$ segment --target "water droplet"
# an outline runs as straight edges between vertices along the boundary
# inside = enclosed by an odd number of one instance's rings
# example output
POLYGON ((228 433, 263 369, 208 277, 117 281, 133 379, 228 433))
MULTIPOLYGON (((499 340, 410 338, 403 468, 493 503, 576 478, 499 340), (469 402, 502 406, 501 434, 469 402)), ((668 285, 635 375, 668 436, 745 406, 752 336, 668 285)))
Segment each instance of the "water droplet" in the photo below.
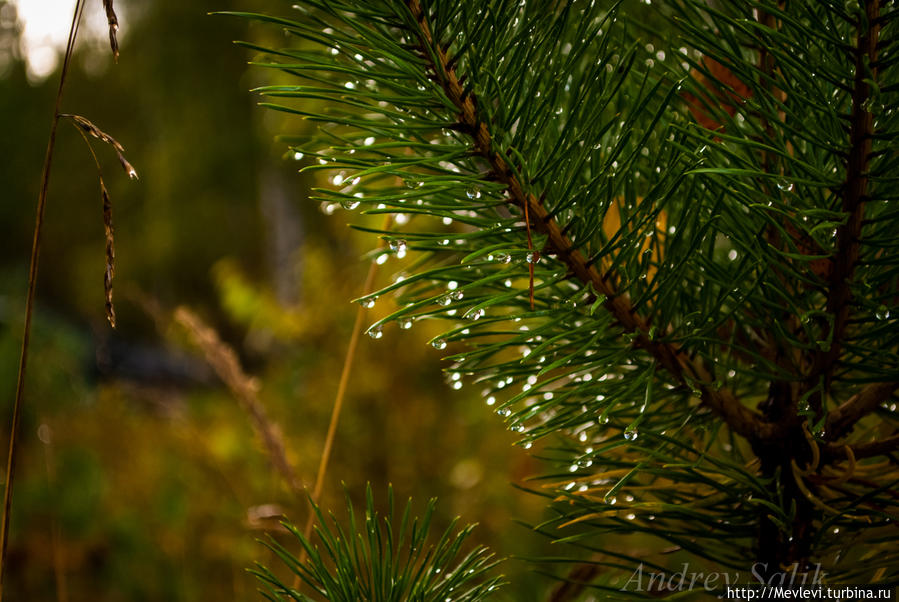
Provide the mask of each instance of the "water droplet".
POLYGON ((382 327, 380 326, 376 326, 369 329, 366 333, 373 339, 379 339, 383 336, 382 327))
POLYGON ((794 189, 794 183, 786 179, 779 179, 777 182, 777 186, 781 191, 788 192, 792 192, 794 189))
POLYGON ((476 187, 471 187, 466 190, 466 196, 472 200, 481 198, 481 194, 480 190, 476 187))
POLYGON ((449 295, 451 296, 453 300, 458 300, 456 301, 463 299, 464 295, 463 291, 459 290, 455 290, 449 295))
POLYGON ((539 253, 535 252, 529 252, 526 256, 526 261, 529 263, 534 264, 538 262, 539 260, 539 253))
POLYGON ((732 249, 728 252, 728 259, 732 261, 736 260, 738 256, 738 252, 736 250, 732 249))
POLYGON ((882 304, 876 309, 875 316, 878 320, 884 320, 889 319, 890 315, 889 309, 886 305, 882 304))
POLYGON ((480 308, 476 309, 470 311, 465 314, 465 317, 471 320, 475 321, 479 319, 485 315, 484 309, 480 308))
POLYGON ((296 151, 295 150, 294 155, 293 159, 298 161, 303 159, 304 157, 304 153, 300 151, 296 151))
POLYGON ((431 342, 432 347, 439 350, 445 349, 447 345, 446 341, 443 339, 436 339, 431 342))
POLYGON ((363 140, 363 144, 365 146, 371 146, 375 141, 375 137, 371 136, 368 137, 363 140))
POLYGON ((373 308, 378 298, 377 296, 373 296, 361 300, 360 303, 363 307, 368 309, 373 308))
POLYGON ((629 426, 625 429, 624 434, 624 438, 629 441, 635 441, 638 437, 638 432, 637 428, 629 426))
POLYGON ((411 328, 414 322, 414 317, 405 317, 398 320, 398 325, 400 329, 407 330, 411 328))
POLYGON ((354 199, 343 199, 340 203, 343 208, 347 210, 351 210, 355 209, 359 206, 360 202, 354 199))
POLYGON ((441 305, 442 306, 447 306, 451 304, 452 300, 451 296, 449 295, 443 295, 436 300, 437 304, 441 305))

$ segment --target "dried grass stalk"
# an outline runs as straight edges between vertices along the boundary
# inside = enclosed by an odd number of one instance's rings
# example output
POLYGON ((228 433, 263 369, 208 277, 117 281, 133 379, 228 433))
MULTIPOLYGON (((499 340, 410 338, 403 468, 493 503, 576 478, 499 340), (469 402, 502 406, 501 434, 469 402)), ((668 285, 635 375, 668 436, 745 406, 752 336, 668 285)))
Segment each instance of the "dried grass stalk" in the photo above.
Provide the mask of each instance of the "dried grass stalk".
POLYGON ((115 247, 114 232, 112 222, 112 206, 108 191, 101 176, 100 182, 103 204, 103 220, 105 232, 105 257, 104 286, 106 315, 111 327, 115 328, 116 324, 116 318, 113 303, 113 291, 112 282, 115 275, 115 247))
POLYGON ((100 162, 90 142, 89 135, 113 146, 116 151, 120 163, 131 179, 137 179, 137 172, 124 156, 122 145, 111 136, 102 131, 89 120, 79 115, 61 114, 60 117, 70 118, 78 130, 88 147, 96 166, 101 190, 103 211, 103 219, 105 234, 105 256, 104 287, 106 316, 111 326, 115 328, 116 320, 113 302, 113 295, 112 282, 115 275, 115 250, 114 231, 112 223, 112 208, 111 199, 103 177, 100 162))
POLYGON ((115 61, 117 62, 119 54, 119 48, 117 40, 118 19, 113 6, 113 0, 103 0, 103 5, 107 16, 109 31, 109 36, 110 46, 114 56, 115 61))
POLYGON ((115 149, 119 161, 127 175, 132 179, 138 179, 138 175, 136 170, 124 156, 124 147, 114 138, 99 128, 88 119, 80 115, 70 114, 60 114, 60 117, 68 118, 83 132, 110 145, 115 149))
POLYGON ((260 386, 257 380, 244 372, 233 349, 221 340, 215 330, 204 323, 200 317, 183 305, 174 312, 174 320, 185 329, 193 343, 201 349, 207 361, 250 417, 252 426, 264 443, 271 463, 299 499, 305 498, 303 486, 288 459, 285 445, 280 427, 269 418, 258 394, 260 386))

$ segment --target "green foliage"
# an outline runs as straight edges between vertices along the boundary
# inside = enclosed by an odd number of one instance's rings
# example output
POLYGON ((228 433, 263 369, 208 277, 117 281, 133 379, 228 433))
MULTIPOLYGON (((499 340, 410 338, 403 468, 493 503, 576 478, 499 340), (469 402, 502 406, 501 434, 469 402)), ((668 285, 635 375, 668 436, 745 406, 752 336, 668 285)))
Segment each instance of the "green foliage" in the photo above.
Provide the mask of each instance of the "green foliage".
POLYGON ((822 564, 834 582, 898 578, 899 552, 890 534, 899 515, 895 392, 899 384, 897 213, 889 204, 896 199, 899 10, 881 2, 679 1, 653 4, 677 23, 681 34, 665 46, 643 43, 626 11, 595 2, 475 0, 465 2, 308 0, 297 5, 298 17, 245 15, 283 28, 291 43, 266 52, 257 65, 276 70, 289 82, 262 87, 263 105, 320 124, 315 136, 286 139, 307 170, 326 170, 333 186, 315 191, 327 213, 341 207, 394 216, 388 228, 363 227, 390 242, 371 253, 379 263, 410 254, 393 284, 361 300, 364 304, 390 296, 398 307, 368 329, 377 339, 383 327, 430 320, 446 324, 434 347, 464 342, 465 350, 450 356, 453 379, 472 381, 526 445, 550 437, 544 489, 558 515, 539 529, 576 546, 600 570, 594 586, 622 596, 621 581, 639 562, 663 570, 684 561, 747 571, 757 561, 767 575, 783 566, 822 564))
POLYGON ((428 538, 435 502, 431 500, 422 519, 411 518, 411 499, 399 517, 395 513, 392 487, 388 489, 388 515, 382 518, 377 514, 370 485, 366 493, 366 509, 361 530, 357 525, 357 518, 351 501, 347 495, 348 528, 344 529, 333 515, 327 520, 317 505, 312 504, 317 520, 315 530, 322 548, 305 537, 300 530, 289 524, 284 524, 300 542, 308 559, 299 562, 287 548, 272 539, 267 545, 301 579, 321 597, 311 598, 285 585, 270 571, 262 567, 256 573, 266 586, 265 596, 272 601, 290 599, 300 601, 319 599, 345 602, 382 601, 442 602, 447 600, 473 602, 487 599, 502 583, 497 577, 485 579, 485 573, 494 566, 493 556, 481 545, 461 557, 461 548, 474 526, 455 531, 455 520, 434 544, 428 538))

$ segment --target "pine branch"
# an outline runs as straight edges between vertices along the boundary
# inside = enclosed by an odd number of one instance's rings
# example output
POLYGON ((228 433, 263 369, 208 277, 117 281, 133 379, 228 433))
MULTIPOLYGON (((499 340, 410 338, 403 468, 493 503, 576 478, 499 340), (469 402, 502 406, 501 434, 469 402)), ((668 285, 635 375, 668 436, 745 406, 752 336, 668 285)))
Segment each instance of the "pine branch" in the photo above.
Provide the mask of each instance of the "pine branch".
POLYGON ((725 420, 732 430, 750 440, 776 438, 781 430, 777 425, 763 421, 760 416, 743 405, 728 388, 715 389, 710 370, 698 360, 691 359, 677 344, 654 341, 649 335, 650 327, 625 294, 619 294, 615 284, 617 277, 609 266, 601 272, 584 257, 540 199, 528 192, 514 169, 509 166, 503 155, 494 148, 493 137, 487 124, 480 118, 477 98, 462 85, 446 53, 436 42, 419 0, 407 0, 407 6, 415 21, 422 53, 429 60, 434 76, 458 111, 462 127, 473 139, 476 152, 488 161, 494 177, 505 185, 510 201, 530 218, 530 227, 547 236, 546 252, 557 256, 575 277, 605 298, 603 304, 625 331, 636 335, 635 346, 646 349, 680 384, 699 387, 702 402, 725 420))
MULTIPOLYGON (((855 74, 852 95, 852 113, 849 133, 850 137, 850 148, 847 160, 847 174, 843 189, 842 211, 848 216, 846 222, 837 228, 837 245, 830 274, 830 283, 826 311, 835 317, 832 329, 832 342, 828 350, 818 352, 809 380, 814 385, 823 380, 825 391, 829 388, 843 348, 849 316, 852 293, 850 288, 860 253, 860 242, 869 182, 868 176, 874 129, 874 117, 867 103, 872 92, 870 82, 877 79, 877 54, 880 26, 880 1, 870 0, 864 3, 866 29, 860 32, 855 52, 855 74)), ((861 18, 856 27, 863 27, 861 18)))

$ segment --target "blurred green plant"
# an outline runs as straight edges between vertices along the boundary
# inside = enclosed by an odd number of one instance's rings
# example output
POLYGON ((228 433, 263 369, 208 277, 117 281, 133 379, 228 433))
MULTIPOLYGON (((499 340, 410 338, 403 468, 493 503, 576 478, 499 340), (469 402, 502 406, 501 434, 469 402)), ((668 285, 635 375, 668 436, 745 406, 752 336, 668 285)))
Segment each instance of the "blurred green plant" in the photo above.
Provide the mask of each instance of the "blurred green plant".
POLYGON ((323 171, 331 184, 314 192, 326 213, 360 208, 369 214, 395 214, 390 228, 359 227, 388 241, 369 255, 378 264, 397 259, 404 268, 393 284, 358 300, 367 306, 389 297, 398 304, 367 330, 376 340, 391 323, 403 329, 428 320, 445 325, 431 346, 466 345, 451 357, 450 382, 472 381, 528 447, 542 437, 552 442, 542 491, 557 516, 537 529, 573 546, 591 571, 571 571, 569 578, 609 596, 642 597, 659 593, 621 587, 638 566, 665 571, 689 561, 718 572, 729 567, 769 579, 822 566, 831 581, 898 581, 899 551, 891 534, 899 517, 897 431, 899 258, 894 246, 896 188, 899 9, 876 0, 778 2, 675 0, 648 5, 538 0, 484 2, 305 0, 294 17, 236 13, 283 29, 289 42, 276 48, 244 42, 266 55, 254 64, 279 72, 280 82, 258 88, 264 106, 320 125, 317 134, 283 137, 308 171, 323 171), (640 37, 642 16, 650 11, 677 22, 680 35, 646 44, 640 37))
POLYGON ((440 602, 447 600, 474 602, 486 599, 503 584, 499 577, 487 577, 487 573, 497 564, 484 546, 477 546, 462 557, 462 546, 474 527, 470 525, 457 531, 455 520, 435 543, 428 539, 436 500, 430 500, 422 519, 412 518, 412 501, 407 502, 400 516, 395 514, 393 489, 388 487, 387 516, 378 516, 370 484, 366 489, 366 507, 362 524, 358 526, 356 513, 348 494, 346 500, 349 524, 345 529, 334 515, 328 520, 317 505, 310 500, 316 520, 315 533, 321 546, 288 523, 284 524, 299 541, 308 557, 299 563, 289 549, 272 539, 266 544, 295 574, 319 595, 313 599, 284 584, 276 575, 261 565, 255 573, 267 587, 266 598, 275 601, 288 599, 303 601, 319 599, 343 602, 387 601, 440 602))

